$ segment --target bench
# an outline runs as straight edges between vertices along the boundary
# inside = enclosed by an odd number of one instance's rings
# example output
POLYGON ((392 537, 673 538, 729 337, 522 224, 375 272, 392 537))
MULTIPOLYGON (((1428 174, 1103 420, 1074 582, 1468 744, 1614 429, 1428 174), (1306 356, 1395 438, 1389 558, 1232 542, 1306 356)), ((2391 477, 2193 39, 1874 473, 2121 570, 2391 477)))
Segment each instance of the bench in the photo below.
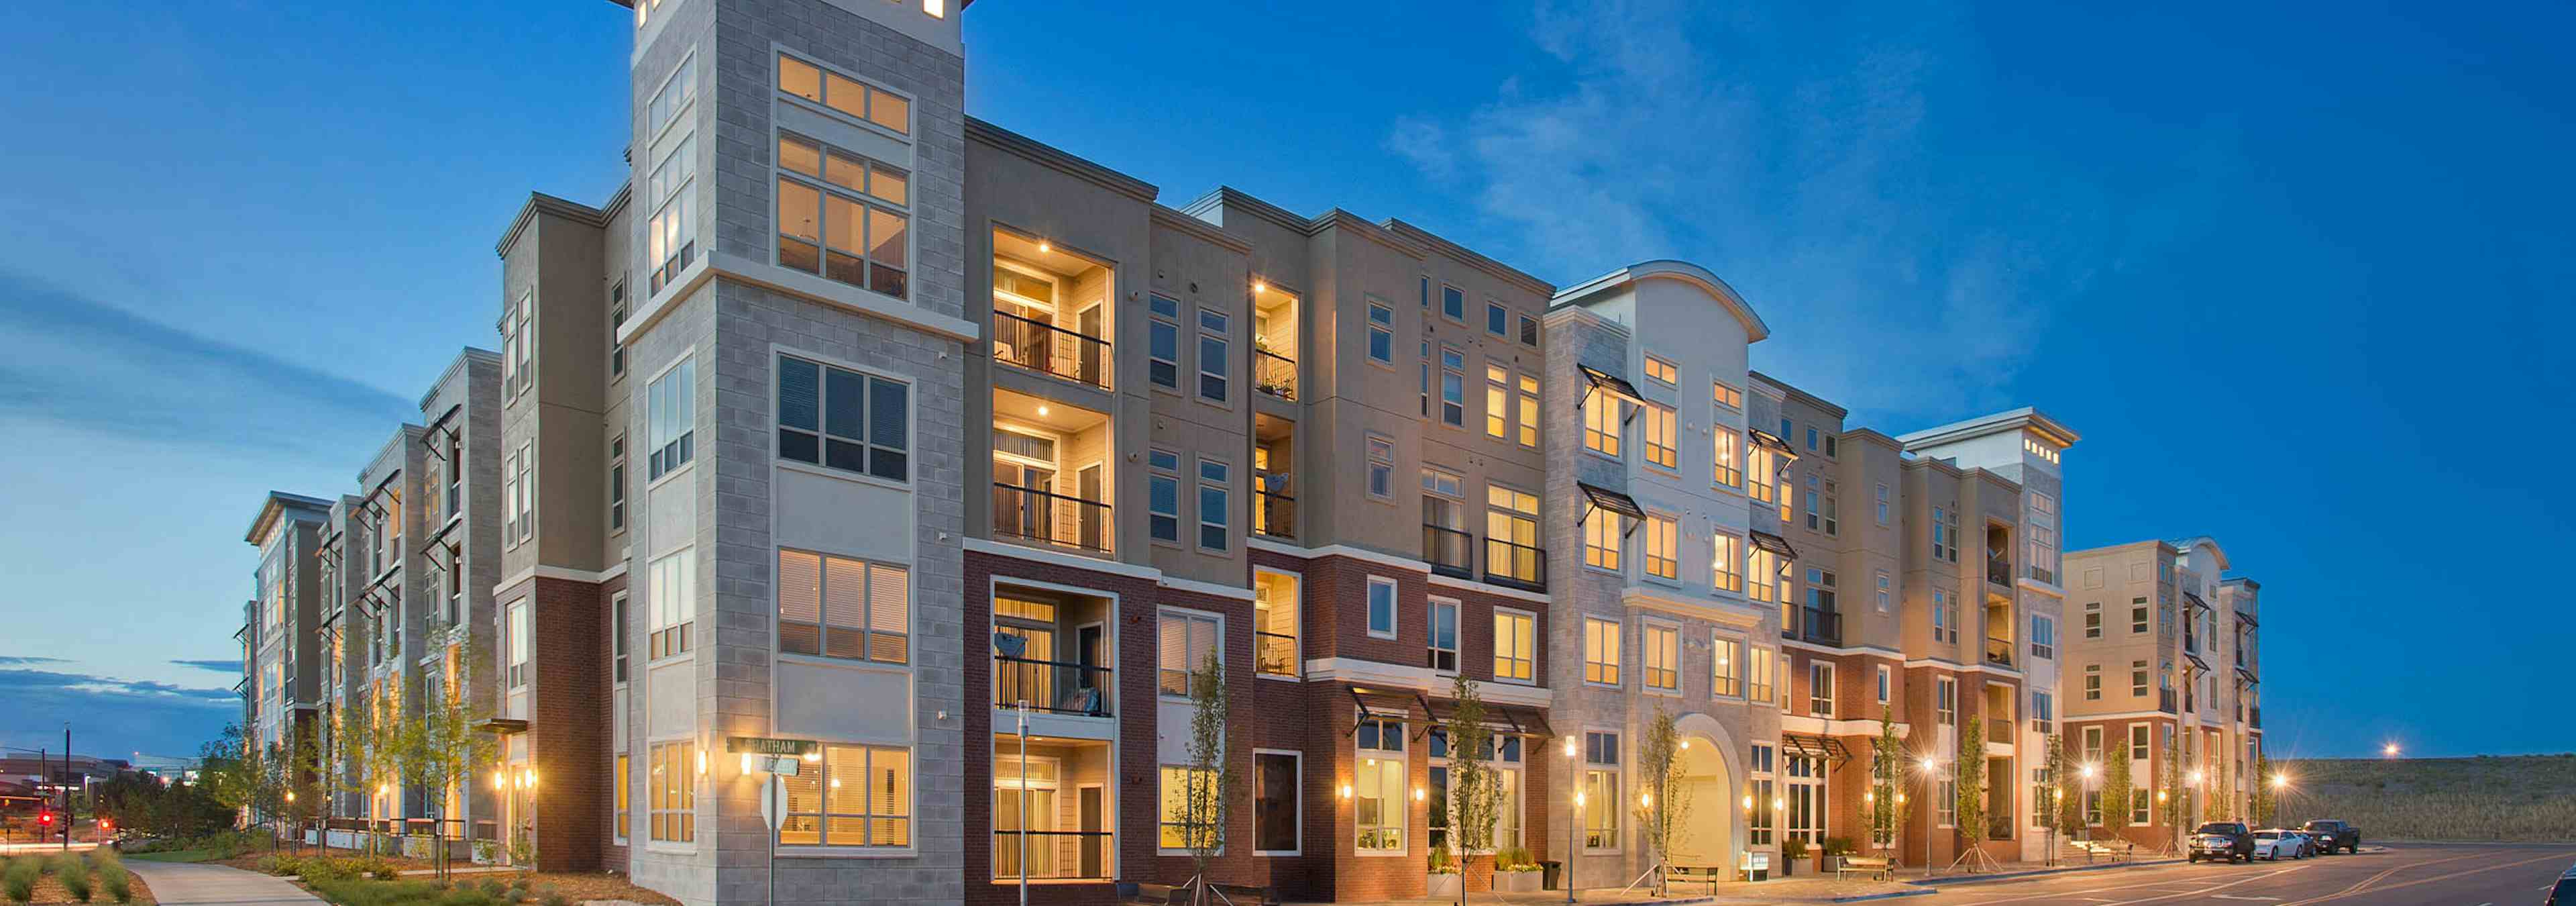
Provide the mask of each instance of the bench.
POLYGON ((1713 893, 1720 882, 1727 880, 1732 870, 1717 866, 1683 865, 1672 865, 1667 867, 1668 881, 1672 883, 1704 883, 1709 885, 1713 893))
POLYGON ((1892 880, 1894 871, 1891 859, 1883 857, 1847 856, 1841 859, 1836 871, 1838 880, 1853 874, 1861 874, 1875 880, 1892 880))

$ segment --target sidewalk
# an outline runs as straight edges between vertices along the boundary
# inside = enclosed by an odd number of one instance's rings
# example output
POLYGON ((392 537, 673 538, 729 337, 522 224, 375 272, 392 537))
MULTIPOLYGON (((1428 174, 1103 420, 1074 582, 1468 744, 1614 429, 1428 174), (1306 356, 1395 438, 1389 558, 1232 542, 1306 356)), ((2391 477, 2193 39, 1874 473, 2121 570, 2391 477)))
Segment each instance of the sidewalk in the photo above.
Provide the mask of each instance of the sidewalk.
POLYGON ((323 902, 287 880, 259 873, 209 864, 151 862, 137 859, 124 863, 150 887, 156 901, 163 906, 317 906, 323 902))

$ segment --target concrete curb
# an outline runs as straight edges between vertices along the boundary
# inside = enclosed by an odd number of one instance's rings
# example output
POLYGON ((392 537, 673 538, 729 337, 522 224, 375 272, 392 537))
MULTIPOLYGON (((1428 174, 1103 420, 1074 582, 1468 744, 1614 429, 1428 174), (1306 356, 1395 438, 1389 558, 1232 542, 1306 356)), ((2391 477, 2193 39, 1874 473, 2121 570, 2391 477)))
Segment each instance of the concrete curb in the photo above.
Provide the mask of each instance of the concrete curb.
POLYGON ((1937 894, 1938 889, 1928 888, 1915 890, 1834 898, 1831 902, 1837 903, 1858 902, 1937 894))
POLYGON ((2185 860, 2177 858, 2165 858, 2031 870, 1991 875, 1966 875, 1944 878, 1931 878, 1907 881, 1911 884, 1933 887, 1987 883, 2080 872, 2113 870, 2156 865, 2182 864, 2185 860))

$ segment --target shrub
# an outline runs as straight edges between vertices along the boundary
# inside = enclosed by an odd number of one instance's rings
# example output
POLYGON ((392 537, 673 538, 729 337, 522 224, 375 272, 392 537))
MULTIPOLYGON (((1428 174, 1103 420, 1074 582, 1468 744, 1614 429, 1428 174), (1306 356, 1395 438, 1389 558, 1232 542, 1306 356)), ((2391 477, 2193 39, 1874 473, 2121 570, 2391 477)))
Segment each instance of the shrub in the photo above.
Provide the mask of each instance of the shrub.
POLYGON ((1429 874, 1453 874, 1458 873, 1458 868, 1452 861, 1446 847, 1432 849, 1429 855, 1428 870, 1429 874))
POLYGON ((1808 852, 1807 842, 1801 838, 1792 837, 1781 842, 1781 850, 1784 857, 1793 860, 1803 858, 1808 852))
POLYGON ((1851 837, 1828 837, 1823 842, 1823 851, 1826 856, 1847 856, 1857 851, 1851 837))
POLYGON ((291 856, 271 855, 260 858, 256 864, 257 870, 266 874, 281 876, 291 876, 303 874, 305 870, 304 860, 291 856))
POLYGON ((85 903, 90 901, 93 895, 92 878, 88 863, 81 858, 67 853, 54 858, 53 872, 58 883, 62 885, 75 901, 85 903))
POLYGON ((1523 847, 1515 846, 1502 850, 1497 854, 1495 871, 1519 871, 1536 870, 1540 867, 1530 851, 1523 847))
POLYGON ((544 897, 542 901, 543 906, 573 906, 573 902, 570 898, 559 892, 549 892, 544 897))
POLYGON ((101 869, 100 882, 112 900, 120 904, 131 903, 133 896, 130 874, 119 864, 101 869))
POLYGON ((8 860, 4 865, 0 865, 0 892, 4 892, 9 900, 20 903, 31 902, 35 885, 43 870, 37 859, 32 857, 21 857, 8 860))

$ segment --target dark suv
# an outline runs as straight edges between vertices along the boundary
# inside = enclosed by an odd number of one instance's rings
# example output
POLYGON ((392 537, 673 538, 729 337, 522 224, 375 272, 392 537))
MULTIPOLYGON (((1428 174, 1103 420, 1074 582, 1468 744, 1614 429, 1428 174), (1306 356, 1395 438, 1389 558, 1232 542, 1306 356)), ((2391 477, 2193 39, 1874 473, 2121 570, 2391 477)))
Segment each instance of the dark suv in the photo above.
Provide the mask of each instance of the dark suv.
POLYGON ((2361 838, 2358 829, 2346 822, 2339 820, 2310 820, 2300 828, 2317 841, 2317 849, 2320 854, 2331 853, 2339 849, 2348 854, 2357 853, 2361 838))
POLYGON ((2204 859, 2251 862, 2255 851, 2254 838, 2244 824, 2235 822, 2211 822, 2199 826, 2191 835, 2188 854, 2189 861, 2195 863, 2204 859))

